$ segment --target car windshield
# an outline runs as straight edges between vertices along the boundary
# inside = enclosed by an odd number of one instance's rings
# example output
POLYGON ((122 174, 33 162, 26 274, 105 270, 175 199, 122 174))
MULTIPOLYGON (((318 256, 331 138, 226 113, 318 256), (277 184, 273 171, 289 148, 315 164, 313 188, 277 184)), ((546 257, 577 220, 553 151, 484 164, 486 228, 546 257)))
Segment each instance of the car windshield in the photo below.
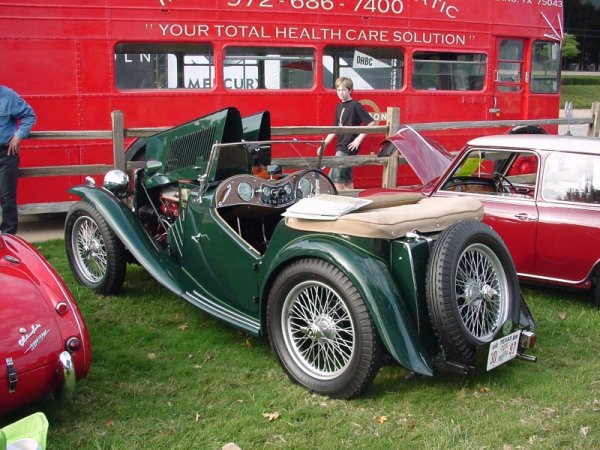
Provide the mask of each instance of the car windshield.
POLYGON ((271 155, 296 155, 286 158, 286 167, 280 168, 301 169, 317 168, 318 163, 315 159, 321 146, 322 141, 276 140, 277 141, 245 142, 222 144, 215 144, 211 152, 211 158, 208 171, 211 182, 222 181, 231 176, 239 174, 253 174, 266 178, 270 177, 269 170, 277 170, 272 165, 271 155), (315 155, 309 159, 305 155, 315 155))
POLYGON ((444 183, 441 189, 455 191, 481 193, 489 195, 510 195, 516 197, 524 197, 533 198, 535 194, 538 166, 538 158, 535 153, 519 150, 475 148, 466 154, 460 163, 456 166, 451 175, 444 183), (507 188, 502 188, 503 184, 507 188))

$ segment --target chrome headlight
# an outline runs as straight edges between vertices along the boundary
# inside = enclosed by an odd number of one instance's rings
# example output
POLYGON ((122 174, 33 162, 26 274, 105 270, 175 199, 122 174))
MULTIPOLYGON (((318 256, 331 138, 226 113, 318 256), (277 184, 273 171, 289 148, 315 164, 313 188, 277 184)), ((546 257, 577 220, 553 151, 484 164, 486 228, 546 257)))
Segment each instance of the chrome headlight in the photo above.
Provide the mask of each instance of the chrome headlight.
POLYGON ((120 198, 124 197, 128 194, 129 186, 129 179, 127 175, 123 171, 115 169, 116 170, 111 170, 105 174, 103 183, 103 187, 110 191, 116 196, 120 198))

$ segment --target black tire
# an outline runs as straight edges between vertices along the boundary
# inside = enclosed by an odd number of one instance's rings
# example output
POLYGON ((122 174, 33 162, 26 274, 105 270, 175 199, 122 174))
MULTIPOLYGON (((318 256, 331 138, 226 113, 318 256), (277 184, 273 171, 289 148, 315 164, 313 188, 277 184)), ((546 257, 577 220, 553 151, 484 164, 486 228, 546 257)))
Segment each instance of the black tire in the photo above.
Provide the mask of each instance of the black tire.
POLYGON ((314 392, 334 398, 349 399, 361 393, 373 380, 381 364, 383 348, 372 320, 363 299, 350 279, 337 267, 323 260, 308 258, 294 262, 280 273, 270 291, 267 308, 267 327, 272 350, 290 379, 314 392))
POLYGON ((428 310, 434 330, 451 359, 468 364, 473 362, 477 346, 492 341, 507 319, 515 320, 514 314, 517 312, 520 299, 520 290, 516 273, 512 259, 504 243, 496 232, 482 222, 470 221, 456 224, 444 231, 436 241, 429 259, 426 286, 428 310))
POLYGON ((65 242, 68 260, 75 276, 79 283, 103 295, 112 294, 119 291, 124 281, 126 272, 127 258, 125 247, 112 230, 106 221, 91 204, 81 201, 72 206, 67 215, 65 226, 65 242))

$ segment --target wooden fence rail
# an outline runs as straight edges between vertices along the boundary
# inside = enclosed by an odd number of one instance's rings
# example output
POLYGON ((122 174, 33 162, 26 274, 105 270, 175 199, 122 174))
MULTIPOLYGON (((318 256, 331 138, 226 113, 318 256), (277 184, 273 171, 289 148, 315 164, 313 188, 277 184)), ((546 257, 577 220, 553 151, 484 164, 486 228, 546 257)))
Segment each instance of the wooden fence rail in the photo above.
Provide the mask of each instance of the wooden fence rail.
MULTIPOLYGON (((124 150, 126 138, 145 138, 172 127, 136 128, 125 128, 123 113, 119 111, 112 111, 112 130, 60 131, 32 131, 29 138, 36 140, 112 140, 114 159, 112 164, 72 165, 19 168, 19 177, 32 177, 70 175, 101 175, 114 168, 127 169, 136 163, 126 164, 124 150)), ((600 103, 593 103, 589 117, 573 118, 522 120, 508 120, 403 124, 420 131, 479 128, 510 127, 525 125, 588 125, 588 136, 598 137, 600 130, 600 103)), ((363 133, 390 136, 395 134, 401 126, 399 108, 389 107, 387 111, 387 122, 385 126, 362 127, 306 126, 273 127, 271 131, 273 137, 307 135, 326 135, 330 133, 363 133)), ((382 187, 395 187, 397 165, 403 162, 395 155, 388 157, 378 157, 374 155, 358 155, 349 157, 322 157, 320 166, 327 167, 379 165, 384 167, 382 187)), ((59 202, 46 204, 19 205, 20 214, 35 214, 47 212, 65 212, 72 202, 59 202)), ((306 158, 277 158, 272 161, 286 168, 316 167, 318 157, 306 158)))

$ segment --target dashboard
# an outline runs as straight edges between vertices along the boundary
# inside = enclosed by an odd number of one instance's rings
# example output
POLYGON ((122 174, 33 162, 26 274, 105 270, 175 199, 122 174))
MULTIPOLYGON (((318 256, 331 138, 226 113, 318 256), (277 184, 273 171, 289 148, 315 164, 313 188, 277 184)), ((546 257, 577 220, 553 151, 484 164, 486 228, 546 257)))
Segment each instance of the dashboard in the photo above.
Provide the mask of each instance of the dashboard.
POLYGON ((327 175, 319 170, 302 170, 277 179, 265 179, 252 175, 237 175, 227 179, 218 186, 215 197, 217 208, 239 205, 250 205, 266 207, 280 208, 289 206, 301 199, 321 194, 337 194, 337 190, 327 175))

